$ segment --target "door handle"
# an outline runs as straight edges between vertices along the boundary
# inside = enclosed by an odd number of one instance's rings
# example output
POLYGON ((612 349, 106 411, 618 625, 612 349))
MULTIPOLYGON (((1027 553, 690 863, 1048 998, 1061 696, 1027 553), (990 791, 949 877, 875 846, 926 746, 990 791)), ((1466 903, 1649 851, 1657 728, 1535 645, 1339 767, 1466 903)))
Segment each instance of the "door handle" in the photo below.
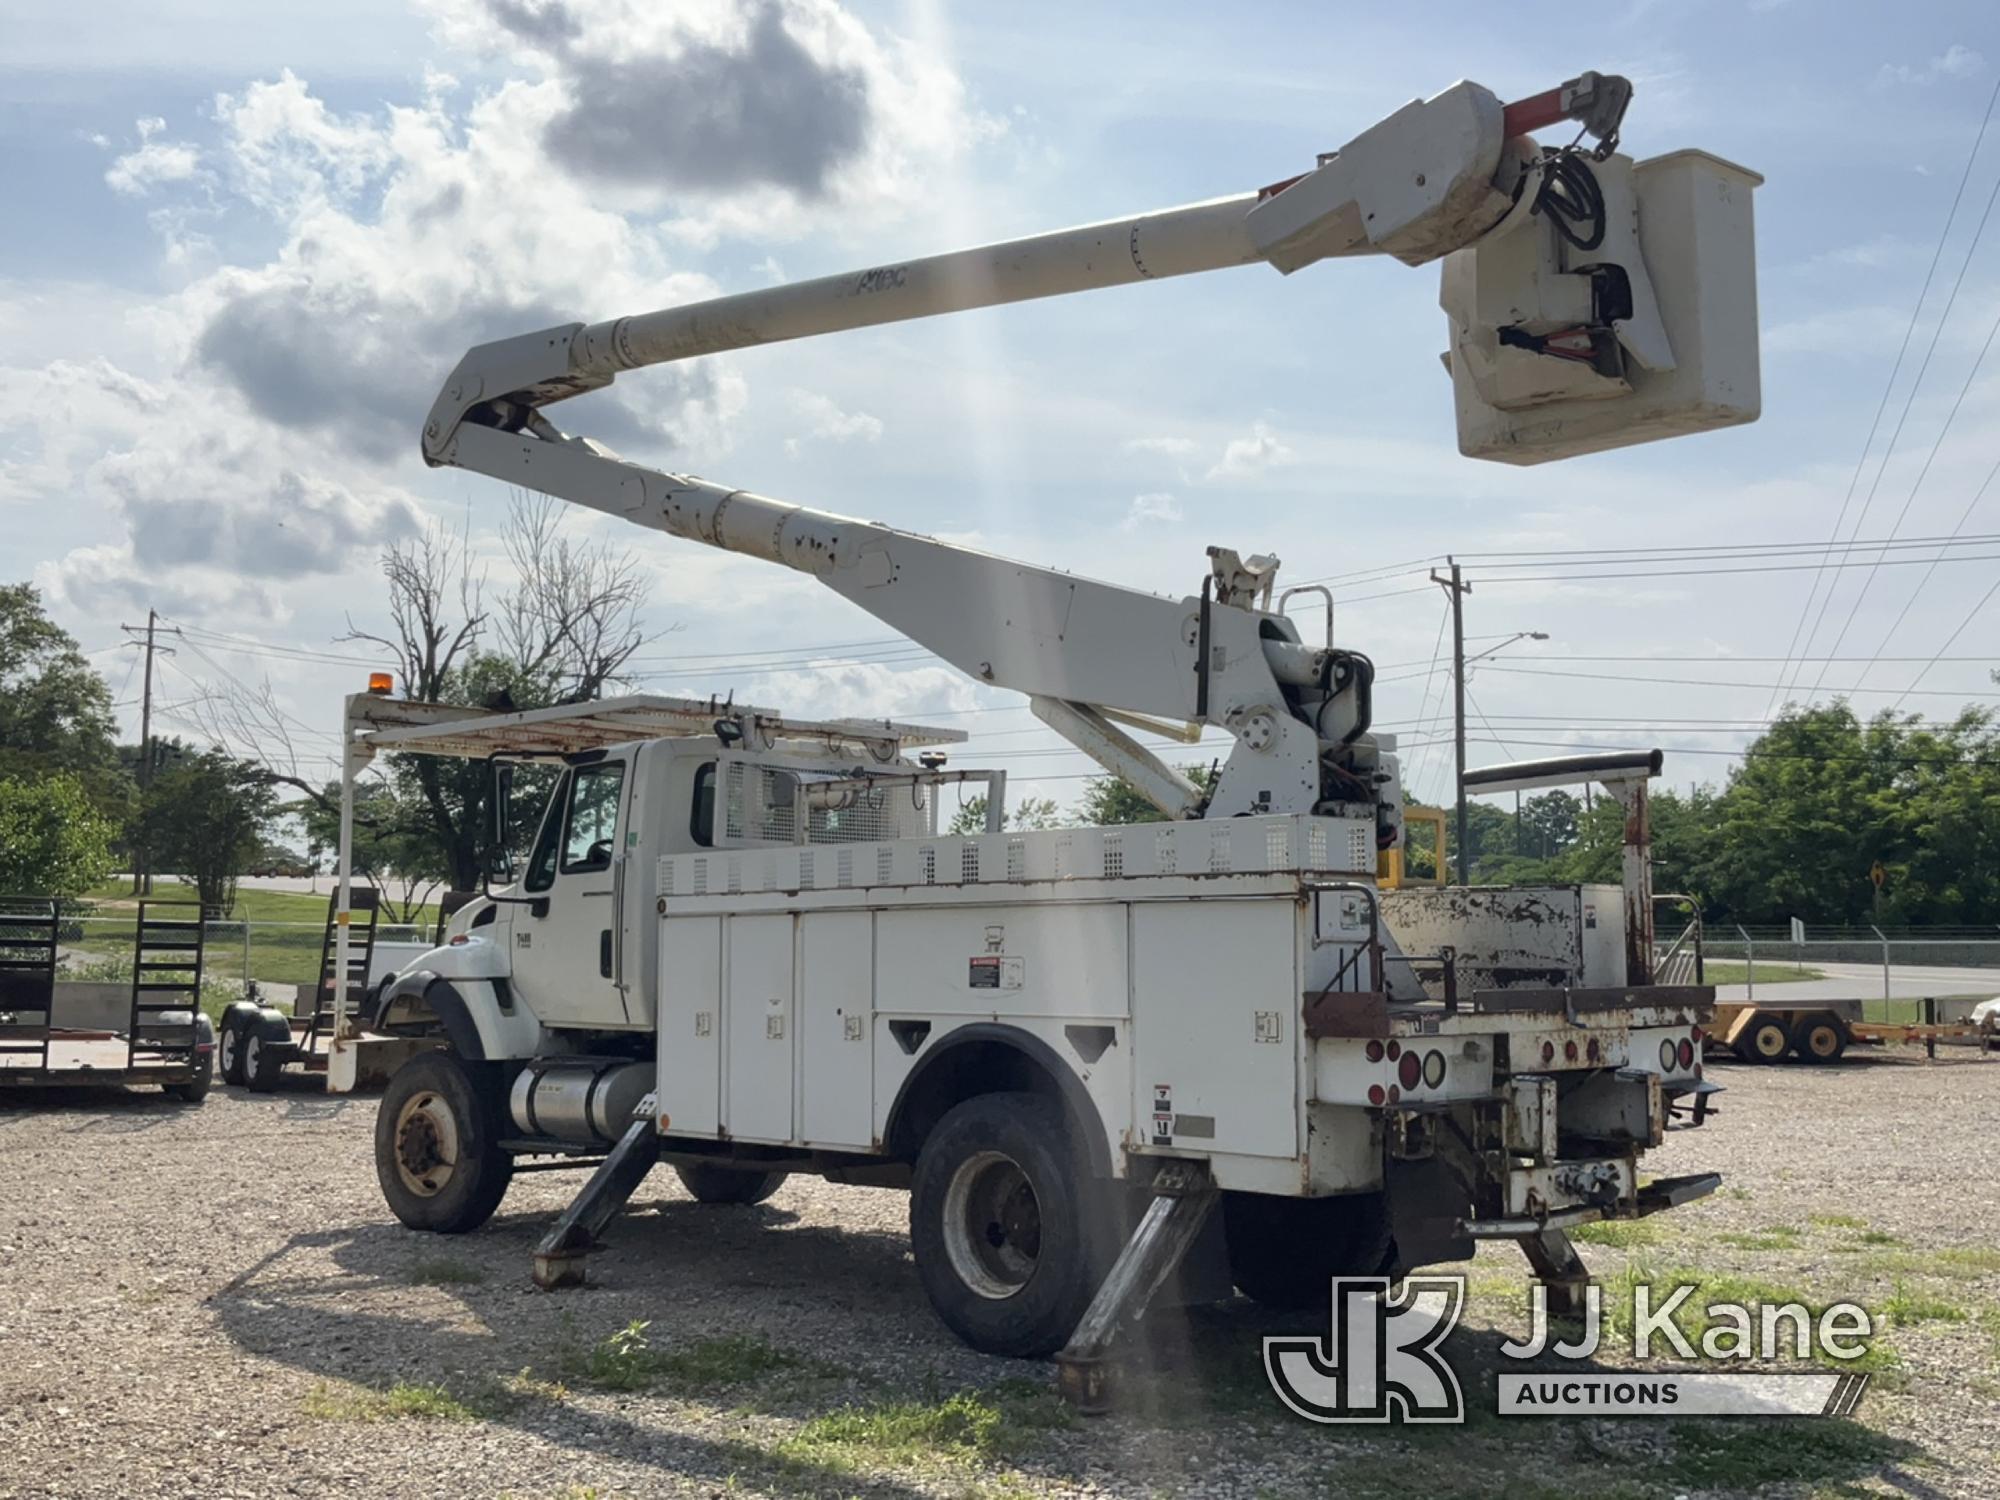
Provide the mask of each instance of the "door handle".
POLYGON ((611 978, 613 971, 613 934, 610 928, 600 931, 599 954, 600 973, 602 977, 611 978))

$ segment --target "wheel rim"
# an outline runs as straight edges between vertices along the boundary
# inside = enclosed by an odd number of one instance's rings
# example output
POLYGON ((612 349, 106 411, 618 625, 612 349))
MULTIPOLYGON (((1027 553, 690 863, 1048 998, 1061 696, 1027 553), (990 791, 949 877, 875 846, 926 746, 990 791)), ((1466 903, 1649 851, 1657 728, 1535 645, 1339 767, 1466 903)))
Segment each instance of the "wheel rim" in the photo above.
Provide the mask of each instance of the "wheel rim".
POLYGON ((946 1192, 943 1229, 947 1254, 958 1278, 975 1293, 990 1300, 1003 1300, 1018 1293, 1032 1279, 1040 1256, 1042 1226, 1039 1202, 1027 1174, 1015 1160, 997 1151, 984 1151, 965 1160, 955 1171, 946 1192))
POLYGON ((1770 1023, 1758 1028, 1752 1043, 1760 1056, 1768 1060, 1775 1060, 1783 1056, 1787 1046, 1787 1038, 1782 1028, 1770 1023))
POLYGON ((219 1059, 222 1070, 226 1074, 234 1070, 239 1046, 239 1033, 237 1028, 232 1026, 225 1029, 219 1045, 220 1055, 219 1059))
POLYGON ((396 1126, 396 1167, 403 1185, 418 1196, 431 1197, 445 1190, 455 1173, 460 1157, 459 1131, 454 1114, 442 1096, 431 1090, 414 1095, 399 1109, 396 1126))
POLYGON ((262 1049, 262 1039, 256 1035, 252 1035, 246 1039, 244 1046, 244 1071, 247 1076, 255 1076, 259 1067, 262 1049))
POLYGON ((1808 1048, 1813 1056, 1820 1059, 1829 1059, 1835 1055, 1838 1049, 1838 1039, 1832 1026, 1821 1023, 1811 1028, 1808 1034, 1808 1048))

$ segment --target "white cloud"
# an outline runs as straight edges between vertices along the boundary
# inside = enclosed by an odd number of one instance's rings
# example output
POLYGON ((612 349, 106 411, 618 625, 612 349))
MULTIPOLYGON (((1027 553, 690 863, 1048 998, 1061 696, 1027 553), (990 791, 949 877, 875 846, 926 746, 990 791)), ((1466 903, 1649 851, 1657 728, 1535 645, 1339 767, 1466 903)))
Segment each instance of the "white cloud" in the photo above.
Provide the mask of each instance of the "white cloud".
POLYGON ((817 440, 841 443, 856 440, 871 443, 878 441, 885 429, 882 421, 868 412, 845 412, 830 398, 822 394, 795 389, 788 396, 794 418, 806 425, 804 435, 788 437, 785 441, 786 452, 796 455, 805 441, 817 440))
POLYGON ((1233 439, 1227 443, 1220 459, 1206 474, 1206 480, 1249 478, 1257 476, 1269 468, 1288 464, 1295 459, 1294 451, 1278 439, 1267 423, 1257 422, 1249 436, 1233 439))
MULTIPOLYGON (((225 573, 265 582, 358 569, 419 516, 398 475, 416 475, 416 429, 443 375, 467 347, 500 336, 715 295, 714 281, 677 260, 691 219, 775 237, 862 209, 880 217, 918 200, 927 175, 965 151, 984 128, 942 60, 859 22, 831 0, 712 0, 666 8, 617 0, 437 0, 440 35, 511 74, 475 93, 430 67, 418 101, 343 114, 290 70, 216 97, 217 142, 202 152, 166 138, 164 120, 139 121, 139 142, 106 172, 112 191, 152 198, 165 260, 193 278, 147 311, 150 380, 109 364, 0 369, 0 384, 32 395, 40 441, 0 449, 0 496, 86 495, 124 529, 50 566, 55 589, 107 592, 119 576, 220 599, 225 573), (219 202, 263 218, 277 249, 263 257, 222 266, 188 224, 219 202), (678 69, 699 71, 714 90, 665 87, 678 69)), ((643 457, 726 453, 748 401, 747 385, 726 358, 661 369, 560 407, 556 420, 643 457)), ((801 392, 795 410, 811 440, 874 442, 880 419, 801 392)))
POLYGON ((1181 437, 1144 437, 1130 440, 1124 445, 1128 451, 1157 453, 1176 459, 1190 457, 1199 447, 1193 440, 1181 437))
POLYGON ((1175 497, 1168 492, 1149 492, 1135 496, 1128 509, 1124 524, 1127 530, 1151 523, 1177 523, 1183 519, 1183 513, 1175 497))
POLYGON ((1875 77, 1875 86, 1906 85, 1928 86, 1944 80, 1970 78, 1982 72, 1986 61, 1980 52, 1954 42, 1944 52, 1919 65, 1882 63, 1875 77))

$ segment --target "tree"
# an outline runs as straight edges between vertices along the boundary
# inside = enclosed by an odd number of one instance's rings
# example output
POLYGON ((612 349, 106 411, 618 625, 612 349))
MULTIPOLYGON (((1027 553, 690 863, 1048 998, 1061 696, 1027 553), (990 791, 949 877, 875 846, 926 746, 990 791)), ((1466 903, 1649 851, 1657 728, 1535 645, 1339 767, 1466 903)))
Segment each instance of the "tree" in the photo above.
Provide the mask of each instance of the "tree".
POLYGON ((49 898, 65 904, 80 898, 111 874, 113 825, 96 810, 81 778, 70 771, 35 777, 0 777, 0 896, 33 896, 49 898))
MULTIPOLYGON (((351 625, 342 641, 367 643, 387 652, 404 696, 425 701, 511 711, 590 701, 625 681, 628 664, 647 639, 641 623, 650 585, 636 561, 620 549, 578 541, 563 533, 568 510, 555 501, 516 493, 500 538, 517 581, 491 600, 468 534, 439 525, 384 552, 381 563, 388 590, 388 625, 376 630, 351 625)), ((369 797, 368 826, 397 876, 448 880, 454 889, 477 890, 489 865, 491 770, 485 764, 431 756, 404 756, 378 762, 373 774, 390 795, 385 802, 369 797), (406 837, 416 840, 387 855, 392 843, 406 837)), ((261 745, 267 781, 296 788, 332 818, 339 791, 308 775, 294 743, 293 720, 266 682, 259 691, 231 693, 203 710, 204 726, 218 742, 261 745)), ((524 767, 516 779, 516 800, 525 806, 554 778, 524 767)), ((364 825, 357 815, 357 845, 364 825)))
MULTIPOLYGON (((1064 826, 1060 810, 1053 799, 1029 797, 1018 800, 1011 810, 1003 809, 1001 826, 1028 831, 1043 830, 1064 826)), ((983 833, 986 829, 987 798, 981 794, 958 806, 947 829, 948 835, 962 837, 983 833)))
MULTIPOLYGON (((405 805, 393 783, 379 782, 356 789, 351 867, 357 880, 375 888, 381 896, 384 921, 412 924, 448 873, 420 808, 405 805)), ((300 818, 315 859, 322 850, 338 847, 339 785, 329 782, 323 796, 292 803, 284 810, 300 818)))
POLYGON ((233 905, 237 877, 256 854, 268 823, 277 811, 277 798, 263 769, 215 750, 184 758, 158 775, 148 790, 142 815, 149 846, 159 864, 192 880, 204 911, 227 912, 233 905))
MULTIPOLYGON (((1084 826, 1109 826, 1166 821, 1166 816, 1121 777, 1106 775, 1091 778, 1077 808, 1077 820, 1084 826)), ((1211 766, 1184 765, 1178 768, 1182 774, 1204 791, 1210 789, 1217 773, 1211 766)))
POLYGON ((109 772, 115 764, 111 694, 71 636, 48 617, 32 584, 0 585, 0 774, 38 771, 109 772))

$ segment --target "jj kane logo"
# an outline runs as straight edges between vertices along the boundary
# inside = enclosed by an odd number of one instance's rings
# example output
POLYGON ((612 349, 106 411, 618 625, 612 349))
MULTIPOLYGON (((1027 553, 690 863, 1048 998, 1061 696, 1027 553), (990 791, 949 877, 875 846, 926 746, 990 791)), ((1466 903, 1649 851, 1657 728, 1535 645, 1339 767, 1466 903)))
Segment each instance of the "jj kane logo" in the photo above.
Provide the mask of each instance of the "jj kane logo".
MULTIPOLYGON (((1704 1331, 1697 1345, 1673 1321, 1694 1295, 1685 1285, 1658 1299, 1650 1286, 1635 1287, 1632 1310, 1633 1358, 1642 1362, 1653 1356, 1656 1342, 1681 1360, 1708 1360, 1708 1368, 1502 1370, 1495 1380, 1499 1414, 1847 1416, 1856 1409, 1869 1377, 1837 1367, 1865 1356, 1873 1324, 1865 1308, 1837 1302, 1815 1313, 1796 1303, 1749 1305, 1714 1302, 1702 1310, 1704 1331), (1730 1361, 1820 1361, 1820 1367, 1726 1369, 1730 1361)), ((1288 1409, 1316 1423, 1460 1423, 1466 1418, 1462 1387, 1441 1347, 1464 1311, 1464 1277, 1410 1277, 1396 1286, 1383 1276, 1332 1280, 1330 1330, 1323 1337, 1275 1336, 1264 1339, 1264 1365, 1273 1390, 1288 1409)), ((1500 1354, 1515 1361, 1586 1361, 1598 1355, 1603 1327, 1601 1289, 1588 1286, 1582 1330, 1573 1341, 1553 1341, 1545 1287, 1532 1290, 1530 1337, 1501 1343, 1500 1354)))

